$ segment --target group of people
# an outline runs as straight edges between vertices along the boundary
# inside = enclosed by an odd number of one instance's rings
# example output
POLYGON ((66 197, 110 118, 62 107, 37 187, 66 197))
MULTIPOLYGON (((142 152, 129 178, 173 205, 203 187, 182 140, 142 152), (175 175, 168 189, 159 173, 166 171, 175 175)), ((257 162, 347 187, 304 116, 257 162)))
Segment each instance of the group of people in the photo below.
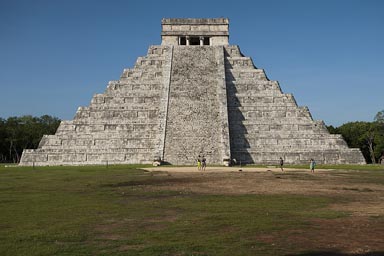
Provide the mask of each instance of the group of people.
POLYGON ((200 154, 197 159, 197 163, 198 171, 205 171, 206 167, 206 159, 203 155, 201 158, 200 154))
MULTIPOLYGON (((205 171, 206 167, 206 158, 204 156, 200 156, 200 154, 197 159, 197 165, 198 171, 205 171)), ((312 157, 310 160, 310 170, 313 174, 315 169, 316 163, 315 161, 312 157)), ((284 171, 284 161, 282 157, 280 157, 279 162, 281 170, 282 171, 284 171)))
MULTIPOLYGON (((315 160, 312 157, 310 160, 310 170, 313 174, 314 172, 314 171, 316 164, 315 160)), ((282 157, 281 156, 279 162, 281 170, 284 171, 283 164, 284 166, 284 161, 282 157)))

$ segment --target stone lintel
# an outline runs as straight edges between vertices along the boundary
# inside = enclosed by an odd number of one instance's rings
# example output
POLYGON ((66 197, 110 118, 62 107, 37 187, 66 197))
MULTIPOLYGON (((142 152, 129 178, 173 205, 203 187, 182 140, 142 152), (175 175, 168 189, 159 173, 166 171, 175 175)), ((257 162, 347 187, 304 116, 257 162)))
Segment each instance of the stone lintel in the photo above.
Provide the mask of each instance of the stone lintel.
POLYGON ((181 31, 162 31, 161 34, 163 36, 177 36, 181 35, 188 36, 229 36, 229 32, 227 31, 181 31))
POLYGON ((188 24, 193 25, 228 25, 229 23, 229 19, 227 18, 163 18, 162 21, 162 25, 184 25, 188 24))

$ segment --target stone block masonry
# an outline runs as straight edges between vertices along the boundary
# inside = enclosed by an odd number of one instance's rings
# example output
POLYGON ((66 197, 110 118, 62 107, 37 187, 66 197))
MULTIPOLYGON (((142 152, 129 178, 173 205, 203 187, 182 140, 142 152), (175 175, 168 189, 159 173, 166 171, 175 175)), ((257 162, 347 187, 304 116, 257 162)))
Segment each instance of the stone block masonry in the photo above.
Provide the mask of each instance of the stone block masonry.
POLYGON ((346 163, 363 164, 365 161, 359 149, 350 149, 341 136, 329 134, 323 122, 313 120, 307 107, 298 107, 293 95, 283 93, 277 81, 270 81, 263 70, 255 67, 251 58, 244 56, 237 45, 228 45, 228 19, 163 19, 162 46, 150 46, 146 56, 138 58, 133 68, 124 70, 119 80, 110 82, 103 94, 95 94, 88 107, 79 107, 74 119, 70 121, 62 121, 55 135, 45 135, 36 150, 25 149, 19 165, 80 165, 111 164, 150 163, 159 158, 172 164, 194 164, 198 155, 205 155, 209 164, 223 164, 224 159, 235 159, 243 163, 266 164, 276 164, 281 156, 288 163, 297 164, 308 163, 312 157, 319 163, 346 163))
POLYGON ((171 76, 171 84, 169 96, 169 101, 165 144, 164 159, 168 162, 175 164, 190 164, 194 163, 198 155, 205 156, 209 163, 222 163, 223 159, 230 154, 229 149, 228 130, 221 129, 228 126, 228 120, 226 116, 226 108, 223 112, 223 108, 226 103, 225 87, 223 88, 224 63, 223 60, 224 54, 222 46, 201 46, 193 47, 175 46, 173 57, 171 76))
POLYGON ((44 136, 40 143, 39 148, 35 150, 24 150, 20 165, 75 165, 127 163, 152 163, 153 159, 163 154, 166 113, 172 51, 172 46, 150 46, 147 56, 138 58, 134 68, 124 70, 119 81, 111 81, 103 94, 95 94, 88 107, 80 107, 72 121, 62 121, 55 135, 44 136))
POLYGON ((309 159, 314 158, 318 163, 331 164, 354 163, 361 164, 366 162, 359 149, 350 149, 340 135, 333 135, 328 132, 322 121, 314 121, 307 107, 298 107, 293 95, 283 93, 277 81, 270 81, 266 76, 263 70, 255 68, 250 58, 243 56, 238 46, 225 46, 226 83, 228 99, 228 113, 231 150, 231 157, 242 163, 253 163, 276 164, 280 156, 284 159, 285 163, 296 164, 302 164, 309 163, 309 159))

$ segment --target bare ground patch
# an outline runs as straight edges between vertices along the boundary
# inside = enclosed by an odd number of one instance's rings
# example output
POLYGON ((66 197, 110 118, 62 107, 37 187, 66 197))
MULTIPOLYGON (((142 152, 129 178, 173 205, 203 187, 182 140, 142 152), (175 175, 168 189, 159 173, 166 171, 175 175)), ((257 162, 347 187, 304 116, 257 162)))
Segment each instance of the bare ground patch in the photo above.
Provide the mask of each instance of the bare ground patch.
MULTIPOLYGON (((204 172, 198 172, 191 167, 184 169, 167 170, 171 178, 166 182, 161 184, 162 189, 185 191, 195 193, 218 194, 288 194, 325 196, 335 198, 337 202, 329 206, 332 209, 349 213, 349 217, 333 219, 315 219, 310 221, 308 230, 290 230, 279 233, 256 237, 255 239, 270 244, 285 246, 293 245, 306 250, 325 252, 340 252, 344 255, 365 255, 373 251, 377 255, 384 254, 384 188, 380 182, 370 181, 356 178, 356 173, 351 173, 347 171, 320 170, 312 174, 305 170, 287 170, 283 172, 276 169, 244 169, 240 171, 235 169, 223 170, 216 167, 204 172), (178 182, 179 178, 183 182, 178 182)), ((157 186, 150 186, 153 190, 157 186)))
POLYGON ((311 220, 311 225, 309 230, 290 230, 274 234, 267 234, 254 237, 261 242, 274 246, 284 248, 300 248, 304 251, 313 252, 321 252, 324 254, 312 254, 315 255, 326 255, 337 252, 337 255, 370 255, 375 251, 375 255, 383 255, 384 249, 383 239, 384 225, 383 220, 373 220, 366 217, 355 217, 351 217, 329 220, 321 219, 311 220))

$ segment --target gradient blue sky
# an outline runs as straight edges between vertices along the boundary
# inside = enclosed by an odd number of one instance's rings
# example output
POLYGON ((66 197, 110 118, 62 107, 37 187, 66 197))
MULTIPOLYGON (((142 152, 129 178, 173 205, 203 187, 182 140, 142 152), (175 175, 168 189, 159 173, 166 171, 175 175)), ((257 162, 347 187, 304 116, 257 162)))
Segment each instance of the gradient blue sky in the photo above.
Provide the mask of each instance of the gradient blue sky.
POLYGON ((162 17, 179 18, 229 17, 230 21, 230 44, 239 45, 244 55, 252 58, 256 66, 264 69, 269 79, 278 81, 284 93, 293 93, 299 106, 308 106, 314 119, 324 120, 327 125, 337 126, 350 121, 372 121, 375 114, 384 109, 384 0, 313 0, 231 1, 227 0, 217 1, 198 0, 188 1, 173 0, 153 1, 107 0, 103 1, 89 0, 0 0, 0 117, 19 116, 29 114, 37 116, 47 114, 70 120, 79 106, 88 106, 94 93, 103 93, 109 80, 118 80, 124 68, 132 68, 138 56, 145 56, 149 46, 160 44, 161 21, 162 17))

